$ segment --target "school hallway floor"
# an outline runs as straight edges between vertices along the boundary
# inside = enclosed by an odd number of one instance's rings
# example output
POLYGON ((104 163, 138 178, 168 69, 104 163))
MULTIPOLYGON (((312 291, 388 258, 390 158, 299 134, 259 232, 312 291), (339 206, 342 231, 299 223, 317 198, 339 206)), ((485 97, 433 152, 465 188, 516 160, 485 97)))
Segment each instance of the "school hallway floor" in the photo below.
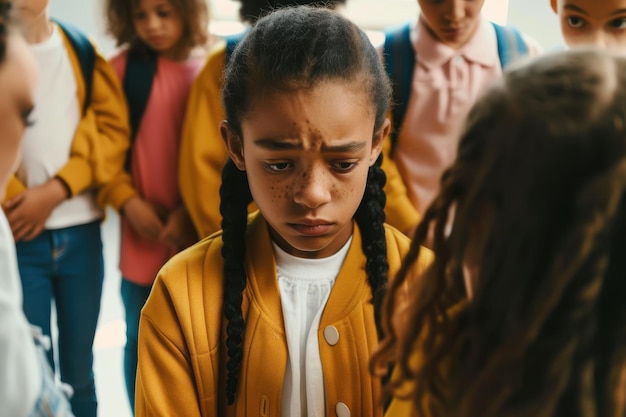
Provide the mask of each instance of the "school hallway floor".
POLYGON ((127 399, 123 374, 122 354, 125 341, 125 329, 123 309, 120 296, 120 275, 118 267, 119 251, 119 219, 115 212, 108 210, 106 219, 102 225, 102 237, 104 246, 105 268, 105 279, 99 321, 94 344, 94 350, 95 362, 94 369, 99 406, 98 417, 132 417, 127 399))

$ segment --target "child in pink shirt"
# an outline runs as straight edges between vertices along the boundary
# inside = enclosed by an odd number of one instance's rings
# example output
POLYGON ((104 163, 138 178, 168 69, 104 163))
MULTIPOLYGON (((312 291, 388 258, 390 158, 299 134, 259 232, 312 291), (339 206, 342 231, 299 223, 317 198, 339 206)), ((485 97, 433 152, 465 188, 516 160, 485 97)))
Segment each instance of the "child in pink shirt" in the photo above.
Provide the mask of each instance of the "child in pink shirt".
POLYGON ((382 165, 388 177, 387 194, 387 210, 388 222, 410 235, 424 212, 438 191, 441 175, 455 158, 462 122, 476 99, 491 82, 502 74, 502 67, 506 64, 499 53, 501 48, 510 55, 537 54, 539 48, 533 41, 509 28, 496 27, 480 14, 485 1, 446 0, 437 2, 418 0, 421 12, 417 22, 409 30, 407 45, 410 50, 400 56, 383 56, 388 66, 392 58, 396 65, 412 65, 414 70, 403 85, 394 84, 393 89, 410 90, 403 121, 393 120, 396 139, 389 137, 386 149, 387 162, 382 165), (503 46, 498 43, 502 41, 496 34, 497 29, 516 34, 517 38, 503 46))
POLYGON ((127 337, 124 362, 126 385, 131 408, 134 408, 134 392, 137 361, 137 341, 140 312, 150 292, 152 284, 160 268, 174 254, 197 240, 196 234, 179 194, 178 183, 178 158, 179 138, 190 88, 205 61, 204 45, 207 40, 208 9, 204 0, 108 0, 108 29, 124 49, 111 59, 111 63, 123 83, 129 108, 132 130, 131 151, 127 157, 127 171, 101 191, 100 204, 110 204, 121 213, 121 240, 120 267, 123 278, 121 292, 126 315, 127 337))

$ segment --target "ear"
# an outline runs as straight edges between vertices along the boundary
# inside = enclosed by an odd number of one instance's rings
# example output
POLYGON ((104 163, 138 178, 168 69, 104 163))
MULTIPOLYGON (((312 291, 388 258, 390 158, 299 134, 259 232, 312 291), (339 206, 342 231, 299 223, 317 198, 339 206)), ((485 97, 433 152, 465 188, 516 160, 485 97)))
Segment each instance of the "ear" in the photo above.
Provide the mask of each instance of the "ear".
POLYGON ((229 155, 239 170, 245 171, 245 161, 243 153, 243 143, 240 137, 232 128, 226 120, 220 122, 219 128, 221 136, 226 146, 229 155))
POLYGON ((382 152, 383 144, 389 134, 391 126, 390 119, 386 118, 383 123, 381 127, 374 133, 369 165, 373 166, 381 152, 382 152))
POLYGON ((557 0, 550 0, 551 7, 556 14, 558 14, 558 5, 557 0))

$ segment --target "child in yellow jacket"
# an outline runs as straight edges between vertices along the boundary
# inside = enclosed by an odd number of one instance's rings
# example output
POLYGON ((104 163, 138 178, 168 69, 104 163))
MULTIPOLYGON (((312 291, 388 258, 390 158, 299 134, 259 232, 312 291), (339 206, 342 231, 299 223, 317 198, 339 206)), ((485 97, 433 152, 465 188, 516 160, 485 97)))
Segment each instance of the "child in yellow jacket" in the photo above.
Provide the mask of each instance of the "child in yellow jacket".
POLYGON ((406 236, 384 223, 384 175, 380 167, 380 151, 390 123, 385 116, 389 105, 390 85, 377 53, 366 34, 353 23, 331 10, 304 6, 280 9, 258 21, 233 53, 226 70, 223 94, 226 119, 219 125, 230 159, 223 171, 220 195, 224 229, 172 258, 160 272, 140 318, 136 411, 138 417, 167 415, 202 416, 321 416, 326 415, 380 417, 383 412, 381 381, 368 373, 369 355, 378 346, 380 302, 410 243, 406 236), (253 198, 260 211, 248 217, 247 207, 253 198))
POLYGON ((12 180, 3 206, 15 240, 19 268, 24 295, 24 311, 30 323, 42 328, 44 335, 51 336, 51 307, 54 300, 59 334, 57 348, 49 351, 48 359, 55 368, 53 350, 58 351, 60 379, 73 387, 72 410, 77 417, 96 417, 97 403, 93 372, 93 357, 92 346, 98 318, 104 271, 100 225, 104 215, 96 200, 96 189, 116 176, 122 168, 128 145, 127 111, 121 89, 113 69, 84 34, 70 24, 52 21, 48 16, 48 1, 18 0, 14 4, 21 29, 35 56, 40 74, 33 112, 24 136, 22 159, 12 180))

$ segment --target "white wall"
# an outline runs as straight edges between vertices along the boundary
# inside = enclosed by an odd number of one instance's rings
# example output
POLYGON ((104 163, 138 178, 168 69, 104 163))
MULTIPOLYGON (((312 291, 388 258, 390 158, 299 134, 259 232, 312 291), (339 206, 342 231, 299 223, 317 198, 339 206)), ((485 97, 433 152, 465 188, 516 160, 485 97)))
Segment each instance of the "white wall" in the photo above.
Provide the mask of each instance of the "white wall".
POLYGON ((95 39, 101 50, 106 55, 113 51, 114 47, 113 41, 105 35, 104 28, 103 6, 102 0, 50 0, 49 8, 51 16, 68 21, 76 25, 95 39))

